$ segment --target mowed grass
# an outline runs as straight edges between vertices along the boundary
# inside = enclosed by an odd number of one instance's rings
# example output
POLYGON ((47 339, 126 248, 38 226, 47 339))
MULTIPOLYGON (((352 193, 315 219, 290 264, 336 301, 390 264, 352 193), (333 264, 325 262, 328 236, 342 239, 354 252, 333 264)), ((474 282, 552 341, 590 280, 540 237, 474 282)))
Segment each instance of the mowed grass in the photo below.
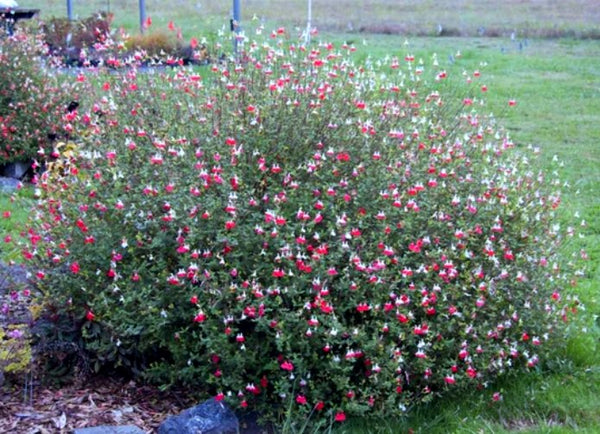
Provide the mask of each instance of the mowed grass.
MULTIPOLYGON (((437 0, 312 0, 312 24, 321 30, 420 35, 507 36, 514 32, 518 36, 563 36, 600 38, 600 10, 596 0, 539 0, 531 1, 515 0, 493 1, 437 0)), ((146 15, 152 18, 154 27, 164 28, 170 20, 183 28, 186 35, 195 35, 227 26, 232 13, 232 0, 227 0, 145 0, 146 15)), ((242 11, 242 24, 249 22, 253 16, 270 26, 277 25, 305 28, 308 9, 306 0, 240 0, 242 11)), ((130 29, 139 29, 139 0, 72 0, 74 17, 84 17, 98 11, 109 11, 115 14, 115 24, 130 29)), ((20 7, 40 8, 42 17, 67 16, 66 0, 20 0, 20 7)))
POLYGON ((33 204, 33 189, 30 185, 25 185, 20 190, 11 192, 7 189, 0 189, 0 258, 6 262, 13 260, 20 261, 20 254, 13 241, 17 240, 21 234, 21 230, 29 215, 29 209, 33 204))
MULTIPOLYGON (((459 433, 596 433, 600 430, 600 209, 600 44, 593 40, 531 38, 525 34, 552 36, 550 29, 561 30, 555 34, 581 35, 598 27, 600 10, 593 1, 475 2, 441 0, 437 2, 397 2, 383 1, 338 1, 333 7, 329 1, 313 1, 314 24, 325 30, 316 39, 353 42, 357 47, 356 60, 404 55, 408 52, 428 60, 435 52, 439 60, 453 74, 480 69, 482 82, 488 86, 487 105, 479 111, 493 112, 519 146, 537 145, 543 151, 537 165, 547 173, 557 172, 566 184, 559 224, 579 226, 585 220, 585 238, 574 237, 565 248, 566 253, 586 250, 589 256, 586 275, 575 289, 564 289, 578 296, 586 306, 579 321, 570 325, 572 336, 564 348, 556 348, 557 357, 542 369, 527 376, 502 378, 482 393, 474 392, 410 409, 403 420, 351 420, 335 430, 340 433, 384 432, 459 433), (462 33, 476 36, 465 38, 370 34, 357 32, 388 21, 401 22, 422 30, 405 33, 434 35, 437 23, 447 27, 456 22, 462 33), (503 29, 498 38, 481 37, 476 32, 481 27, 503 29), (501 392, 503 399, 497 403, 490 400, 493 391, 501 392), (509 98, 517 101, 516 107, 507 107, 509 98), (349 21, 354 31, 348 31, 349 21), (509 36, 515 30, 515 39, 509 36)), ((207 2, 162 2, 147 0, 147 14, 153 18, 153 29, 164 29, 171 19, 184 29, 184 35, 206 36, 228 23, 231 1, 207 2)), ((249 18, 255 13, 268 29, 280 25, 305 26, 305 1, 241 1, 246 29, 254 25, 249 18)), ((138 27, 137 1, 113 1, 109 8, 115 15, 115 24, 136 32, 138 27)), ((65 1, 29 2, 22 0, 20 5, 42 8, 43 16, 66 15, 65 1)), ((107 10, 108 1, 73 1, 76 13, 85 16, 95 10, 107 10)), ((5 201, 3 208, 15 206, 5 201)))

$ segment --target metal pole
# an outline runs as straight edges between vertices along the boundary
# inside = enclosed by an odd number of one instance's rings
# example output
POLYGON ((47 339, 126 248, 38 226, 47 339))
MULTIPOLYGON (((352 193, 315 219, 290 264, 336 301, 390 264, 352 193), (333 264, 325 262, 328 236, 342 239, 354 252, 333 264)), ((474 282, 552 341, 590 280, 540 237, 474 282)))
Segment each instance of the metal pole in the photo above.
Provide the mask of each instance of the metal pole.
POLYGON ((67 10, 68 20, 71 21, 73 20, 73 15, 72 0, 67 0, 67 10))
POLYGON ((234 40, 233 44, 234 52, 237 56, 238 35, 240 31, 241 27, 240 28, 241 20, 241 9, 240 0, 233 0, 233 14, 231 26, 231 29, 234 33, 234 40))
POLYGON ((309 45, 311 40, 311 31, 312 23, 311 25, 312 17, 312 0, 308 0, 308 16, 306 33, 305 38, 306 45, 309 45))
POLYGON ((140 25, 140 29, 141 33, 144 33, 146 19, 145 0, 139 0, 139 7, 140 25))

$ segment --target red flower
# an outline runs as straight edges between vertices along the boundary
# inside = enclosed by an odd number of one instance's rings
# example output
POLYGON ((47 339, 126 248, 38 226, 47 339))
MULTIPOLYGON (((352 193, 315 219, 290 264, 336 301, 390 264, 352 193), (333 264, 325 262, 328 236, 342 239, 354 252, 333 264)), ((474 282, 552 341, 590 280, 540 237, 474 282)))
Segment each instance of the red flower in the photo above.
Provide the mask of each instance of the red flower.
POLYGON ((446 376, 444 379, 445 383, 450 385, 455 384, 456 380, 455 380, 454 376, 446 376))
POLYGON ((177 276, 176 276, 172 274, 167 278, 167 282, 171 285, 177 286, 178 285, 181 283, 177 276))
POLYGON ((285 361, 280 365, 281 369, 288 371, 292 371, 294 369, 294 365, 290 362, 289 361, 285 361))
POLYGON ((90 310, 89 309, 86 313, 86 319, 89 321, 93 321, 95 318, 95 314, 90 310))
POLYGON ((272 272, 272 276, 278 278, 284 277, 285 273, 282 269, 277 268, 272 272))
POLYGON ((343 422, 346 420, 346 416, 344 412, 342 411, 340 411, 336 413, 334 420, 337 422, 343 422))
POLYGON ((472 379, 476 377, 477 375, 477 371, 471 366, 470 366, 466 369, 466 373, 468 377, 472 379))
POLYGON ((316 411, 321 411, 324 407, 325 405, 323 401, 320 401, 316 403, 314 408, 315 408, 316 411))
POLYGON ((85 224, 82 219, 78 219, 76 222, 76 226, 84 233, 88 231, 88 229, 86 225, 85 224))
POLYGON ((298 395, 296 398, 296 402, 301 405, 305 405, 307 404, 307 400, 305 396, 303 395, 298 395))
POLYGON ((226 230, 231 230, 235 228, 236 226, 236 225, 235 221, 230 220, 226 222, 225 225, 226 230))
POLYGON ((269 383, 267 377, 265 376, 263 376, 260 381, 261 386, 264 388, 266 388, 267 387, 269 383))
POLYGON ((361 303, 357 305, 356 310, 361 313, 369 311, 372 308, 366 303, 361 303))
POLYGON ((80 269, 78 262, 75 262, 71 264, 70 268, 71 272, 75 274, 79 273, 80 269))

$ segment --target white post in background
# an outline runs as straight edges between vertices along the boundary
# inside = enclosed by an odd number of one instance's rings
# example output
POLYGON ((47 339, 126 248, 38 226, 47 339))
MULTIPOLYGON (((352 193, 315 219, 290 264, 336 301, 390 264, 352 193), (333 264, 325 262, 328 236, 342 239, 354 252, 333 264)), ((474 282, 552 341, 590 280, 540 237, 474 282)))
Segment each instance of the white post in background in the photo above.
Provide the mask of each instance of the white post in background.
POLYGON ((310 44, 311 38, 311 31, 312 23, 311 25, 312 17, 312 0, 308 0, 308 15, 306 32, 305 37, 305 44, 308 46, 310 44))

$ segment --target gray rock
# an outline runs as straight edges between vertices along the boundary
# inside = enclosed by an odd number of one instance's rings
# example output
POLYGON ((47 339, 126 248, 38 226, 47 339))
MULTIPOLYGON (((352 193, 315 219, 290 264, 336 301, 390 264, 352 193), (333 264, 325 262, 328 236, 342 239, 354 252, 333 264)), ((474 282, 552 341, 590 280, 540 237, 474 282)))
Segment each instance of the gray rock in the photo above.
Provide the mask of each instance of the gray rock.
POLYGON ((17 179, 6 177, 0 177, 0 189, 4 192, 12 192, 17 189, 18 185, 19 185, 20 181, 17 179))
POLYGON ((24 266, 16 265, 8 265, 0 260, 0 323, 5 324, 30 324, 32 321, 32 316, 28 306, 28 297, 23 295, 23 290, 31 287, 27 275, 27 270, 24 266))
POLYGON ((185 410, 178 415, 167 418, 158 428, 158 434, 237 434, 239 431, 239 422, 235 414, 224 402, 213 399, 209 399, 203 403, 191 408, 185 410))
POLYGON ((21 162, 17 162, 9 163, 3 167, 3 175, 10 178, 21 179, 25 174, 31 167, 32 162, 21 162))
POLYGON ((145 434, 145 432, 139 428, 133 425, 113 426, 106 425, 102 426, 83 428, 74 429, 73 434, 145 434))
POLYGON ((8 293, 13 290, 19 290, 25 288, 29 282, 27 275, 27 269, 21 265, 9 265, 0 260, 0 294, 8 293))

